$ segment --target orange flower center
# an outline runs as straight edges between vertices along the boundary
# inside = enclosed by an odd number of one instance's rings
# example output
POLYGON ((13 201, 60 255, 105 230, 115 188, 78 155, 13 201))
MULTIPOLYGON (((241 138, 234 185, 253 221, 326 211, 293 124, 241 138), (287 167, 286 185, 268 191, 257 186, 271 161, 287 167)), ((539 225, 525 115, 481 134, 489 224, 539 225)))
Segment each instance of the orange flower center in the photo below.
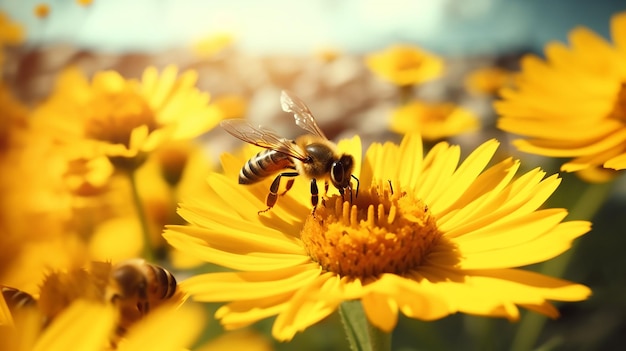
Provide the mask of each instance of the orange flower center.
POLYGON ((115 144, 122 144, 129 148, 131 134, 134 129, 143 125, 147 125, 150 132, 158 128, 153 111, 148 105, 144 98, 135 92, 126 90, 126 91, 104 94, 97 94, 90 103, 85 131, 87 137, 115 144))
POLYGON ((351 204, 337 195, 326 200, 324 205, 318 207, 313 215, 308 217, 301 233, 301 238, 310 257, 325 269, 343 276, 363 278, 377 276, 383 273, 402 274, 420 265, 423 259, 431 250, 441 236, 434 217, 423 202, 406 192, 396 190, 392 191, 389 186, 376 186, 372 186, 368 191, 359 193, 357 199, 351 204))

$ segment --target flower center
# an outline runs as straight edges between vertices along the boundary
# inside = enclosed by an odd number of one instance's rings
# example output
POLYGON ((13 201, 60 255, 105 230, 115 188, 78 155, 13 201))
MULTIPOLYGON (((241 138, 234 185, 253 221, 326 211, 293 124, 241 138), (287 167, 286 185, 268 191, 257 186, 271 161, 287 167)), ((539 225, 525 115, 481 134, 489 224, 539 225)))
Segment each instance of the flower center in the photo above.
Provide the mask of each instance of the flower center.
POLYGON ((612 112, 611 112, 609 117, 614 118, 626 123, 626 82, 622 82, 620 90, 617 95, 617 98, 612 112))
POLYGON ((149 130, 152 131, 158 127, 152 110, 141 96, 134 92, 126 90, 127 91, 96 95, 89 105, 88 116, 85 131, 87 137, 108 142, 112 144, 123 144, 129 148, 131 132, 136 128, 142 125, 147 125, 149 130))
POLYGON ((423 259, 437 242, 441 235, 437 228, 436 221, 425 203, 406 192, 384 186, 373 186, 367 191, 360 192, 352 205, 337 195, 326 200, 324 205, 318 206, 314 214, 308 217, 301 232, 301 238, 310 257, 325 269, 343 276, 363 278, 377 276, 383 273, 402 274, 420 265, 423 259))

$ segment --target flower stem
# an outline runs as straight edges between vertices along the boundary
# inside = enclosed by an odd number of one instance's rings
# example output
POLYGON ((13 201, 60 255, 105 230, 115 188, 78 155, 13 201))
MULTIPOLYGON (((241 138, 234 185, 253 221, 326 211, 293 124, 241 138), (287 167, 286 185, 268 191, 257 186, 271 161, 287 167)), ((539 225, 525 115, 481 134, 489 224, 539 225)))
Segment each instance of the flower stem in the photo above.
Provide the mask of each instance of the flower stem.
POLYGON ((133 199, 133 203, 135 207, 138 218, 140 222, 143 240, 143 246, 142 257, 148 261, 152 262, 154 259, 154 254, 152 246, 152 240, 144 207, 141 200, 139 193, 137 178, 137 172, 134 170, 132 170, 127 173, 129 177, 131 187, 131 191, 133 199))
MULTIPOLYGON (((568 218, 575 220, 591 220, 604 203, 609 194, 613 184, 612 182, 588 185, 577 201, 573 208, 571 208, 568 218)), ((518 326, 510 351, 520 351, 533 349, 540 334, 547 320, 545 316, 534 313, 526 313, 518 326)), ((549 276, 558 277, 562 277, 574 256, 578 245, 578 241, 574 241, 571 248, 559 256, 542 264, 540 271, 541 273, 549 276)))
POLYGON ((341 304, 339 310, 342 322, 347 335, 351 350, 354 351, 386 351, 391 350, 391 334, 383 331, 372 325, 366 316, 360 301, 346 301, 341 304))

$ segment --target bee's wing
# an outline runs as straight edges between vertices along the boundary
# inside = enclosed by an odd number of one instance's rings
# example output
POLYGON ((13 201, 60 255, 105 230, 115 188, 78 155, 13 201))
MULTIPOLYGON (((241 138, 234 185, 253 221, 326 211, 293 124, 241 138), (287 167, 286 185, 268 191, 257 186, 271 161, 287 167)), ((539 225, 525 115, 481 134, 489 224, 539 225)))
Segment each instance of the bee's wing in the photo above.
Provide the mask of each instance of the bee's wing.
POLYGON ((314 117, 305 103, 300 99, 298 97, 287 91, 283 90, 281 94, 281 106, 283 111, 293 113, 297 125, 301 128, 326 140, 327 138, 318 126, 314 117))
POLYGON ((266 149, 274 150, 304 161, 307 157, 299 147, 292 141, 288 139, 280 137, 276 132, 268 128, 260 127, 255 127, 247 121, 243 119, 228 119, 222 121, 220 124, 222 128, 235 137, 243 141, 266 149))

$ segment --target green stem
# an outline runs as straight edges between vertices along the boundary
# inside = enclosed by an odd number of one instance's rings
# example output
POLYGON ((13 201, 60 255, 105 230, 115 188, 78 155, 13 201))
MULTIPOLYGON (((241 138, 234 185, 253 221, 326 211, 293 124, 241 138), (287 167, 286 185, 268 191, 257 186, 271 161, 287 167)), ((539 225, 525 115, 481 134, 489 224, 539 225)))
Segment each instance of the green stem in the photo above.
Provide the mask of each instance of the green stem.
MULTIPOLYGON (((609 194, 612 187, 612 182, 589 185, 581 195, 575 205, 569 213, 568 219, 577 220, 591 220, 604 203, 609 194)), ((520 322, 510 350, 513 351, 521 351, 533 349, 547 320, 545 316, 534 313, 526 313, 520 322)), ((574 241, 571 248, 559 256, 551 260, 544 263, 539 271, 543 274, 554 277, 563 277, 566 270, 575 253, 578 246, 578 241, 574 241)))
POLYGON ((133 203, 136 210, 137 215, 140 222, 143 240, 143 246, 142 257, 148 261, 152 262, 154 259, 154 254, 152 246, 152 240, 145 210, 139 194, 137 175, 137 171, 129 171, 128 173, 130 181, 133 203))
POLYGON ((354 351, 386 351, 391 350, 391 334, 383 331, 372 325, 366 316, 360 301, 346 301, 340 305, 339 311, 344 329, 347 335, 351 350, 354 351))
POLYGON ((399 100, 399 106, 403 106, 408 104, 413 100, 415 91, 415 86, 413 85, 406 85, 404 86, 399 86, 398 88, 399 100))

